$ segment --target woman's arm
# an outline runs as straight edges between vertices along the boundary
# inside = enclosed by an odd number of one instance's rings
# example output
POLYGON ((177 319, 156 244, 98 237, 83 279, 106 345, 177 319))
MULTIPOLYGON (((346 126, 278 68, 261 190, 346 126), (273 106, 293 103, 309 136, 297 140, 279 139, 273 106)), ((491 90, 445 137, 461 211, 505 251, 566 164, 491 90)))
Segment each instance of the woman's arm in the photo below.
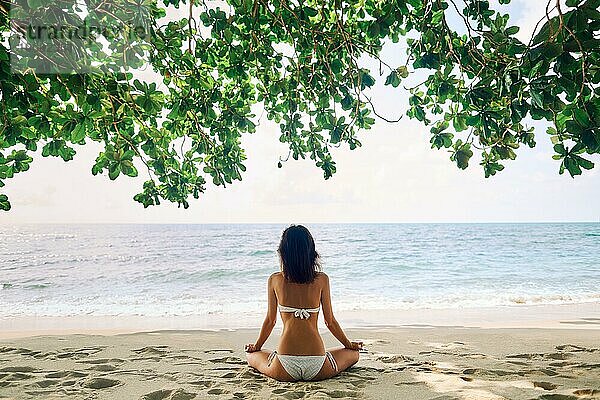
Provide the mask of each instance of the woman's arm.
POLYGON ((251 349, 253 351, 259 351, 271 333, 276 323, 277 319, 277 301, 273 284, 273 279, 274 275, 271 275, 268 281, 268 307, 267 314, 264 321, 258 338, 254 345, 251 349))
POLYGON ((323 314, 326 326, 335 337, 343 344, 345 348, 356 350, 358 350, 362 347, 362 343, 358 342, 351 342, 346 336, 333 314, 331 302, 329 278, 325 273, 324 276, 324 284, 321 293, 321 299, 323 314))

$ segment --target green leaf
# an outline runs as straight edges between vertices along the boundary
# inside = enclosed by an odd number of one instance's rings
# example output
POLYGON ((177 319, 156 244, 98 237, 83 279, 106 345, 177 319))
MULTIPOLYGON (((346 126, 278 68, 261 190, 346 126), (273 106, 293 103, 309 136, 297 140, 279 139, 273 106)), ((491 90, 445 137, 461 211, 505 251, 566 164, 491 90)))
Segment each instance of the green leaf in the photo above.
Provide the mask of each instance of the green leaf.
POLYGON ((86 134, 85 127, 83 123, 78 123, 73 130, 71 136, 71 141, 74 143, 78 143, 82 141, 85 138, 86 134))
POLYGON ((572 177, 583 174, 582 173, 582 171, 576 159, 570 156, 565 157, 565 158, 563 162, 564 166, 572 177))
POLYGON ((0 210, 7 211, 8 211, 11 209, 11 205, 9 201, 7 196, 3 194, 0 194, 0 210))
POLYGON ((532 105, 539 108, 544 108, 544 97, 543 92, 540 91, 536 88, 532 88, 531 91, 531 97, 532 105))
POLYGON ((581 109, 575 109, 573 112, 573 116, 575 120, 578 123, 583 127, 587 127, 589 126, 591 121, 590 120, 585 110, 581 109))
POLYGON ((120 170, 126 175, 131 177, 135 177, 138 176, 138 172, 131 161, 129 160, 125 160, 120 163, 120 170))
POLYGON ((112 163, 109 167, 109 179, 114 180, 118 177, 121 171, 119 163, 112 163))
POLYGON ((408 69, 406 66, 401 66, 397 68, 397 71, 401 78, 407 78, 409 74, 408 69))
POLYGON ((463 144, 454 154, 454 158, 456 162, 458 167, 463 170, 467 168, 470 159, 473 155, 472 149, 471 151, 470 149, 470 145, 468 144, 463 144))
POLYGON ((558 28, 560 25, 560 20, 557 15, 545 23, 540 30, 534 37, 532 41, 532 45, 534 46, 550 39, 550 35, 556 33, 558 28))
POLYGON ((315 9, 307 6, 303 8, 305 14, 309 16, 310 17, 314 17, 318 15, 318 11, 315 9))
POLYGON ((385 85, 391 85, 394 87, 398 87, 401 82, 401 81, 396 70, 393 70, 387 77, 385 83, 385 85))
POLYGON ((334 59, 333 61, 332 59, 330 66, 334 74, 337 74, 341 72, 343 68, 343 66, 342 62, 338 59, 334 59))
POLYGON ((562 54, 563 50, 562 44, 558 43, 547 43, 543 48, 543 54, 544 56, 547 60, 551 60, 562 54))
POLYGON ((577 161, 578 165, 585 169, 590 170, 594 168, 594 163, 590 161, 579 156, 574 156, 574 157, 577 161))
POLYGON ((437 10, 439 11, 434 12, 432 17, 431 19, 431 23, 434 24, 438 24, 442 19, 444 15, 444 11, 442 10, 437 10))
POLYGON ((555 152, 563 156, 567 154, 566 150, 563 144, 561 143, 557 143, 559 144, 554 145, 554 148, 553 146, 555 152))
POLYGON ((375 81, 373 77, 367 72, 362 72, 361 77, 361 88, 364 89, 367 87, 370 87, 374 85, 375 83, 375 81))
POLYGON ((47 5, 47 0, 27 0, 27 3, 29 7, 33 9, 40 8, 46 5, 47 5))

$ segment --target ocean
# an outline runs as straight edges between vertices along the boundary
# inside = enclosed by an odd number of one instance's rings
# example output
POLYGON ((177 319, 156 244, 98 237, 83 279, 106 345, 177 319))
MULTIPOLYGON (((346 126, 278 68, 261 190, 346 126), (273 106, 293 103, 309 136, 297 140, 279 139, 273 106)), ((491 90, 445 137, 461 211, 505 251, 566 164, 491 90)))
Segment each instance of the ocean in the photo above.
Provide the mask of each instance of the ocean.
MULTIPOLYGON (((276 250, 284 224, 135 225, 91 225, 0 225, 0 317, 31 316, 194 316, 264 312, 266 304, 266 283, 270 274, 279 270, 276 250)), ((334 310, 374 310, 445 309, 595 302, 600 302, 600 223, 491 224, 307 224, 314 237, 323 262, 323 269, 330 277, 334 310)))

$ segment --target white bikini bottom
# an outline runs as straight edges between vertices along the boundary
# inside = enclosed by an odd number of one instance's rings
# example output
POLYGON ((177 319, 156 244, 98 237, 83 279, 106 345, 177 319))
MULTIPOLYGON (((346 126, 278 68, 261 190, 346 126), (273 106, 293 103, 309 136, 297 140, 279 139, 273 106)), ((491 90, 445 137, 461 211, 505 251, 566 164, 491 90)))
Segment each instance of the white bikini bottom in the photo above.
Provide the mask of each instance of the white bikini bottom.
POLYGON ((274 357, 277 356, 284 369, 294 380, 310 380, 316 376, 320 371, 326 359, 329 359, 330 362, 335 371, 337 371, 337 364, 334 358, 330 352, 328 352, 324 355, 286 355, 278 354, 277 351, 273 351, 268 359, 268 365, 270 365, 274 357))

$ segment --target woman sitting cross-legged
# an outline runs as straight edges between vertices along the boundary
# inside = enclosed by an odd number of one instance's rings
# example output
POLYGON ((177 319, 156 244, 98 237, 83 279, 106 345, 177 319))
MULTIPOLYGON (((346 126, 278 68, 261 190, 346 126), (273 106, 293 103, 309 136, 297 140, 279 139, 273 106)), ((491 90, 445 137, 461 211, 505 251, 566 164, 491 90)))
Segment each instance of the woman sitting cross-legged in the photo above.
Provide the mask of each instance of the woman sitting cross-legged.
POLYGON ((350 342, 333 315, 330 294, 329 277, 321 272, 319 256, 315 249, 314 240, 308 229, 300 225, 292 225, 283 232, 278 251, 280 258, 281 271, 270 276, 268 283, 268 310, 257 341, 246 346, 248 364, 268 376, 280 381, 319 380, 331 378, 358 362, 362 342, 350 342), (317 319, 321 305, 326 327, 345 346, 327 351, 318 330, 317 319), (263 345, 271 333, 276 323, 278 308, 283 322, 283 329, 277 351, 262 350, 263 345))

